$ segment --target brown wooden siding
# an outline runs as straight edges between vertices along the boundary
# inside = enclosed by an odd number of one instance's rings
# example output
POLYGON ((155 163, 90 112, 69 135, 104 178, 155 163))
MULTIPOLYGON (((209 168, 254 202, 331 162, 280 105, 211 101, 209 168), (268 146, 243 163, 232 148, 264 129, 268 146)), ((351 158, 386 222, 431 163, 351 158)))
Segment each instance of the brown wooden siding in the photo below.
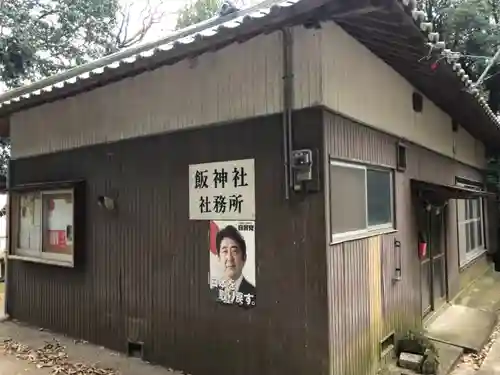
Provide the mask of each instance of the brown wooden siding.
MULTIPOLYGON (((409 179, 414 178, 444 184, 455 184, 455 177, 459 176, 482 180, 482 172, 413 144, 407 144, 407 168, 405 172, 395 172, 396 232, 330 246, 327 255, 330 285, 330 338, 331 374, 372 375, 372 364, 379 361, 379 341, 393 331, 397 333, 421 324, 420 269, 416 245, 417 235, 409 179), (396 240, 401 242, 402 268, 402 280, 394 283, 393 278, 399 255, 394 246, 396 240), (382 325, 371 307, 379 303, 382 307, 382 325), (381 288, 381 294, 374 293, 372 284, 378 282, 381 288), (380 254, 380 262, 374 262, 373 253, 380 254), (380 279, 375 278, 369 279, 366 275, 380 275, 380 279), (354 345, 351 340, 361 340, 354 345), (338 311, 350 312, 344 315, 338 311)), ((330 112, 325 112, 325 157, 348 160, 395 168, 397 138, 372 129, 330 112)), ((447 266, 450 299, 456 295, 460 288, 458 260, 457 229, 455 205, 451 202, 447 217, 448 234, 448 261, 447 266)))
MULTIPOLYGON (((12 158, 20 158, 166 132, 175 131, 281 112, 283 103, 282 90, 283 64, 281 33, 275 32, 268 35, 261 35, 242 43, 234 43, 218 51, 203 54, 194 59, 185 60, 171 66, 166 66, 69 98, 16 113, 11 117, 12 158)), ((321 105, 365 124, 416 143, 474 166, 484 167, 486 163, 483 144, 474 138, 461 127, 457 134, 452 131, 451 118, 424 96, 423 112, 415 113, 412 109, 411 98, 415 88, 393 69, 334 22, 323 22, 320 30, 293 26, 294 42, 293 66, 294 86, 294 107, 298 109, 321 105), (391 87, 380 95, 381 87, 391 87)))
MULTIPOLYGON (((282 84, 283 76, 282 36, 280 31, 265 35, 261 35, 242 43, 234 43, 218 51, 203 54, 194 59, 184 60, 171 66, 166 66, 62 100, 46 104, 16 113, 12 117, 12 158, 21 158, 132 138, 183 130, 260 116, 280 113, 283 109, 282 84)), ((320 32, 299 26, 293 28, 295 44, 293 60, 295 89, 293 102, 296 109, 306 108, 321 102, 321 81, 320 44, 316 34, 320 32)))
POLYGON ((390 136, 373 130, 365 126, 353 126, 354 122, 340 116, 334 116, 328 113, 326 117, 326 140, 328 147, 328 152, 331 158, 337 158, 371 163, 394 168, 396 165, 396 154, 394 150, 394 138, 390 136))
POLYGON ((62 100, 46 104, 14 114, 12 120, 13 158, 19 158, 66 150, 74 148, 173 131, 270 114, 282 111, 282 61, 281 36, 279 32, 254 38, 245 43, 236 43, 216 52, 204 54, 193 60, 185 60, 171 66, 166 66, 62 100))
MULTIPOLYGON (((144 342, 145 359, 194 374, 328 374, 328 333, 324 200, 322 192, 289 203, 284 198, 281 116, 273 116, 234 124, 120 142, 13 161, 11 175, 13 184, 54 180, 86 179, 87 225, 85 261, 72 269, 14 261, 9 262, 8 311, 12 317, 123 351, 128 339, 144 342), (208 279, 207 223, 188 220, 188 164, 195 163, 255 157, 256 175, 256 264, 259 293, 257 308, 246 311, 216 304, 209 296, 208 279), (117 196, 118 213, 115 217, 99 210, 95 199, 102 194, 117 196)), ((296 114, 296 147, 322 148, 322 116, 320 110, 310 110, 296 114)))
POLYGON ((330 308, 334 316, 331 323, 332 344, 330 349, 331 365, 331 373, 350 375, 372 374, 376 372, 377 361, 373 359, 378 357, 379 341, 383 333, 383 314, 380 264, 382 260, 381 245, 382 237, 375 237, 356 241, 351 241, 336 245, 328 253, 330 269, 331 288, 333 295, 330 301, 330 308))
POLYGON ((423 112, 415 113, 412 108, 412 94, 416 89, 385 62, 376 56, 365 46, 361 44, 334 22, 323 23, 318 37, 321 48, 322 82, 322 104, 336 112, 361 123, 367 124, 384 132, 395 135, 426 147, 442 154, 450 156, 474 166, 484 167, 486 163, 483 144, 474 138, 461 127, 457 134, 452 131, 451 118, 426 97, 423 98, 423 112))

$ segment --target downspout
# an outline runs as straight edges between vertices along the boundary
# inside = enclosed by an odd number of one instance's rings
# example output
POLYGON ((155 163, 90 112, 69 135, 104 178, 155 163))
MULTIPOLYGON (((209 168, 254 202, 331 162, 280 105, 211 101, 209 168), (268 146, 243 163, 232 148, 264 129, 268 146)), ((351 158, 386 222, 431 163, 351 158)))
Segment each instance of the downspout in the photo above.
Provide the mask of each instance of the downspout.
POLYGON ((9 261, 8 257, 11 253, 12 241, 11 242, 12 236, 11 237, 12 227, 12 219, 13 207, 12 203, 11 182, 11 177, 12 161, 10 158, 7 167, 6 190, 7 194, 7 198, 6 205, 7 203, 6 218, 6 243, 4 257, 5 266, 4 285, 4 292, 3 311, 4 315, 1 320, 2 321, 8 320, 10 318, 9 314, 10 308, 9 302, 10 294, 8 285, 9 283, 9 261))
POLYGON ((283 151, 285 174, 285 199, 290 200, 290 191, 293 184, 291 158, 293 139, 292 118, 294 93, 293 70, 293 33, 289 27, 282 28, 283 66, 283 125, 283 151))

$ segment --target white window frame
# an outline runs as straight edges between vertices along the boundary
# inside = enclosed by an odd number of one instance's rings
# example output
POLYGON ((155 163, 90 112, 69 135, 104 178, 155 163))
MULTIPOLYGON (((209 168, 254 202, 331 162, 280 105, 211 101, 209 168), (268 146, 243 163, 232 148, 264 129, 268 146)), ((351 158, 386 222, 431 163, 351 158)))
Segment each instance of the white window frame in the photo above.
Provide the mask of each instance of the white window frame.
MULTIPOLYGON (((486 225, 484 211, 484 201, 482 197, 474 198, 479 200, 479 219, 477 218, 460 220, 459 203, 456 199, 457 221, 457 237, 459 261, 460 268, 463 268, 475 260, 487 251, 486 240, 486 225), (467 228, 467 224, 480 221, 481 221, 482 239, 482 245, 467 252, 466 248, 467 244, 461 244, 461 236, 460 232, 461 228, 467 228)), ((477 186, 461 182, 457 182, 456 185, 460 187, 476 189, 481 192, 481 188, 477 186)), ((465 200, 464 211, 469 200, 465 200)), ((466 240, 467 233, 462 237, 466 240)), ((479 181, 470 181, 479 184, 479 181)), ((463 214, 465 218, 465 212, 463 214)))
MULTIPOLYGON (((365 171, 365 220, 366 228, 362 229, 339 233, 331 233, 331 239, 332 243, 338 243, 359 238, 367 237, 383 233, 391 232, 395 232, 395 214, 394 191, 394 172, 392 169, 383 167, 352 163, 331 159, 329 165, 328 174, 330 177, 330 167, 333 166, 356 169, 360 169, 365 171), (368 224, 368 198, 367 175, 368 170, 380 171, 388 173, 390 178, 390 206, 391 218, 389 223, 370 226, 368 224)), ((328 181, 329 190, 328 194, 331 194, 331 180, 329 176, 328 181)), ((329 214, 331 218, 332 213, 331 204, 329 206, 329 214)), ((331 224, 329 230, 332 231, 331 224)))
POLYGON ((75 205, 75 199, 74 189, 58 189, 56 190, 22 191, 14 193, 16 197, 15 212, 14 217, 16 221, 15 227, 15 233, 13 233, 15 247, 14 245, 13 253, 8 255, 8 258, 38 263, 42 263, 67 267, 74 267, 74 259, 76 236, 74 215, 75 205), (73 225, 73 249, 72 254, 56 254, 43 251, 45 230, 44 219, 44 212, 43 203, 45 197, 60 194, 70 194, 72 198, 73 210, 72 227, 73 225), (40 194, 39 198, 42 206, 39 213, 40 230, 39 237, 40 235, 39 247, 35 249, 19 248, 20 222, 21 208, 20 204, 22 196, 36 193, 40 194))

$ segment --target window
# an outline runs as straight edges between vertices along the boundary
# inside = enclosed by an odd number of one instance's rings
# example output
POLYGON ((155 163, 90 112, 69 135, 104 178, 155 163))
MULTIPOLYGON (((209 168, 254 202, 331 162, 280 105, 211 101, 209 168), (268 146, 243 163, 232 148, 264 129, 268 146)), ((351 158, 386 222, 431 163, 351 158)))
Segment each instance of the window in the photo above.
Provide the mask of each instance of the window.
POLYGON ((70 190, 54 190, 16 193, 12 195, 15 221, 14 226, 16 233, 14 244, 14 257, 22 258, 27 260, 73 266, 74 258, 74 191, 70 190))
POLYGON ((336 162, 332 161, 330 165, 330 207, 331 231, 333 240, 362 233, 367 231, 393 228, 393 175, 391 170, 379 169, 358 165, 336 162))
POLYGON ((476 199, 461 200, 457 200, 458 231, 460 263, 463 266, 484 252, 485 248, 484 227, 483 202, 481 198, 474 198, 476 199))

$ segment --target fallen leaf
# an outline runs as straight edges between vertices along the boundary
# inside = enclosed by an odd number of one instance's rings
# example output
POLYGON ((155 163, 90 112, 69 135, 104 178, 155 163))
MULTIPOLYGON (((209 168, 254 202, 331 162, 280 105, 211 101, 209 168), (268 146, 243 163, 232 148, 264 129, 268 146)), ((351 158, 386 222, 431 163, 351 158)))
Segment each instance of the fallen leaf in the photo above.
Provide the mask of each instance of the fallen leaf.
POLYGON ((68 356, 66 352, 66 347, 62 346, 55 338, 52 342, 46 342, 44 346, 36 350, 9 339, 3 341, 3 348, 5 353, 15 355, 16 359, 26 361, 34 364, 36 368, 51 368, 51 375, 116 375, 120 374, 115 369, 100 368, 97 364, 89 365, 79 362, 72 362, 68 360, 68 356))

